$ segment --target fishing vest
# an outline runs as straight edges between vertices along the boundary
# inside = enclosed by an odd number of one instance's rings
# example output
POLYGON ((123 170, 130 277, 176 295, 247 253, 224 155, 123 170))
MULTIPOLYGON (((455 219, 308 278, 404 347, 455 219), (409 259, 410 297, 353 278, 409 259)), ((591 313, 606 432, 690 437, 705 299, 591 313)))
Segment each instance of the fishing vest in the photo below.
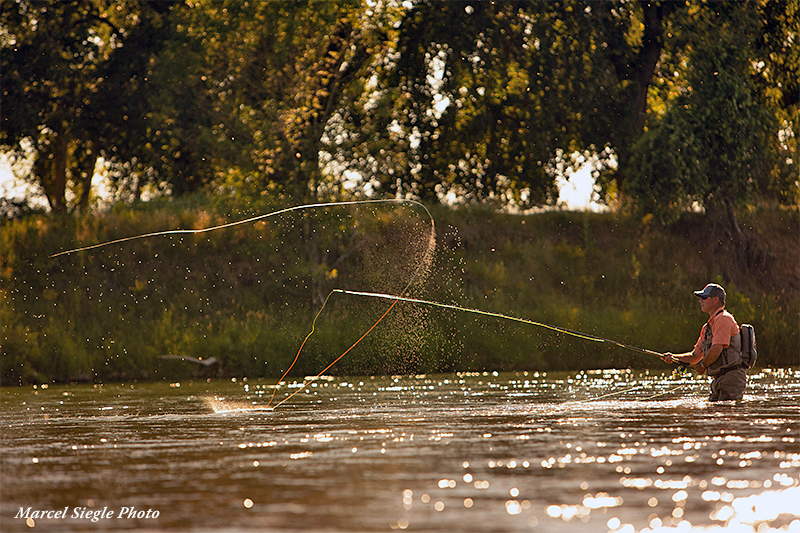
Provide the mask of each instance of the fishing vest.
MULTIPOLYGON (((714 377, 743 366, 741 335, 738 333, 730 337, 729 346, 723 349, 720 355, 707 369, 708 375, 714 377)), ((705 358, 713 343, 712 329, 709 320, 704 329, 704 336, 701 345, 703 355, 705 358)))

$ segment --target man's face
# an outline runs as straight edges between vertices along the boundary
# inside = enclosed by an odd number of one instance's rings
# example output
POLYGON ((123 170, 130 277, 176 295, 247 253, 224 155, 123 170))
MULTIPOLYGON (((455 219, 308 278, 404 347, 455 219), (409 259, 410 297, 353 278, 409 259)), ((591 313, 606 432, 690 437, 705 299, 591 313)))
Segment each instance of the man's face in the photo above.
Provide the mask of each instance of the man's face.
POLYGON ((719 297, 715 296, 716 297, 706 297, 700 299, 700 307, 703 312, 710 312, 716 310, 720 306, 719 301, 719 297))

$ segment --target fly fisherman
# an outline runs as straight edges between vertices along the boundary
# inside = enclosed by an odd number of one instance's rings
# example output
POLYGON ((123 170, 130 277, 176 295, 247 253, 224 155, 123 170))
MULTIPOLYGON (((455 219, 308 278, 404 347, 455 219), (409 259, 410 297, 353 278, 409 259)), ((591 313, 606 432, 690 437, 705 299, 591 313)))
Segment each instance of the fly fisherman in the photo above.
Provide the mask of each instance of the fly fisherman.
POLYGON ((710 283, 700 291, 695 291, 694 295, 700 299, 700 306, 702 311, 709 314, 709 320, 701 330, 699 338, 692 351, 680 354, 665 353, 660 358, 669 363, 675 362, 688 364, 700 374, 706 373, 713 378, 709 401, 741 400, 746 386, 746 370, 743 362, 740 329, 735 319, 725 308, 726 292, 720 285, 710 283))

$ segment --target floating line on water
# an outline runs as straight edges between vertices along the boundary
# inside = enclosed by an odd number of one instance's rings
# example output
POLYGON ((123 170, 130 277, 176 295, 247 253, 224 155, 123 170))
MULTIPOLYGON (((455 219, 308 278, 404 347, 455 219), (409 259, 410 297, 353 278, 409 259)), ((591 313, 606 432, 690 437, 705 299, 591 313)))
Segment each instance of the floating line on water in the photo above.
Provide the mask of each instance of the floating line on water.
POLYGON ((647 401, 666 395, 676 391, 684 387, 687 384, 682 384, 678 386, 667 391, 650 396, 649 397, 638 400, 639 401, 647 401))
POLYGON ((623 394, 644 388, 646 385, 640 385, 613 392, 607 393, 597 397, 578 400, 567 400, 558 404, 558 408, 553 408, 543 412, 542 415, 549 415, 561 411, 574 405, 579 405, 593 402, 614 396, 623 394))
POLYGON ((661 357, 660 353, 650 350, 622 343, 609 339, 535 321, 503 314, 427 300, 380 293, 357 291, 353 291, 341 289, 332 289, 335 292, 352 295, 393 300, 428 305, 448 309, 471 313, 508 320, 541 327, 565 334, 591 341, 611 344, 622 348, 656 356, 661 357))
POLYGON ((645 388, 645 385, 641 385, 626 389, 605 394, 598 397, 577 401, 577 403, 585 403, 595 401, 614 396, 638 390, 645 388))

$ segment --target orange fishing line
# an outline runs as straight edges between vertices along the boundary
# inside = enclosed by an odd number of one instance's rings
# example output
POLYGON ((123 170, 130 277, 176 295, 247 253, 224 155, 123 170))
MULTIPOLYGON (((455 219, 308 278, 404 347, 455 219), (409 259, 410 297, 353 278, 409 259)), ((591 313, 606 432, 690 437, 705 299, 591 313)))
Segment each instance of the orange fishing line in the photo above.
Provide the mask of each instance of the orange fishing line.
MULTIPOLYGON (((386 203, 407 203, 419 206, 426 212, 431 221, 431 236, 429 242, 435 247, 435 222, 428 208, 420 202, 415 200, 399 198, 389 199, 376 199, 318 203, 302 205, 283 209, 238 221, 200 229, 183 229, 162 231, 122 238, 97 244, 59 252, 51 255, 51 258, 61 256, 140 239, 158 236, 192 234, 205 233, 243 224, 247 224, 270 217, 294 211, 324 207, 344 206, 386 203)), ((314 332, 317 320, 333 292, 346 292, 334 289, 327 297, 322 307, 314 318, 311 331, 304 339, 293 361, 286 370, 276 384, 269 402, 267 408, 271 405, 279 385, 296 363, 306 342, 314 332)), ((396 304, 400 300, 395 300, 378 320, 349 348, 316 376, 312 380, 319 377, 364 339, 383 319, 396 304)), ((422 269, 425 262, 421 262, 402 294, 411 286, 422 269)), ((302 387, 277 404, 277 407, 300 391, 302 387)))
MULTIPOLYGON (((395 300, 378 320, 352 345, 318 374, 309 380, 304 381, 303 385, 296 391, 275 405, 275 409, 301 391, 305 388, 306 383, 313 381, 318 378, 323 374, 357 345, 384 319, 399 300, 395 300)), ((273 398, 277 388, 276 384, 276 388, 273 392, 273 398)), ((312 332, 306 337, 306 341, 313 331, 312 332)), ((295 361, 298 360, 296 356, 295 361)), ((303 346, 305 343, 304 339, 303 346)), ((300 349, 302 350, 302 345, 300 349)), ((270 401, 271 404, 272 399, 270 401)))
POLYGON ((287 369, 279 379, 276 384, 267 406, 268 407, 270 406, 273 400, 278 387, 297 361, 302 350, 311 333, 309 333, 304 339, 300 346, 296 355, 293 361, 287 369))

